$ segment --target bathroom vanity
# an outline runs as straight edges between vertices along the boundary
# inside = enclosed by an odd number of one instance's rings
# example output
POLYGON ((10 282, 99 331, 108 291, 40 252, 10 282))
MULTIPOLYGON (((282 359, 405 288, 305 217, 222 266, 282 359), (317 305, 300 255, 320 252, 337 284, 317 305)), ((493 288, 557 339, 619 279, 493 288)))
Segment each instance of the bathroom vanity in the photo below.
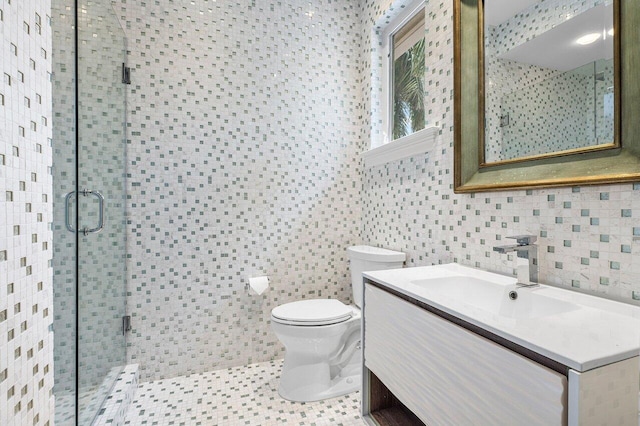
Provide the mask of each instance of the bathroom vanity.
POLYGON ((586 425, 597 424, 638 425, 638 401, 640 369, 640 307, 543 285, 531 288, 516 288, 516 279, 454 264, 364 273, 363 342, 363 415, 368 423, 374 425, 442 425, 451 424, 506 425, 586 425))

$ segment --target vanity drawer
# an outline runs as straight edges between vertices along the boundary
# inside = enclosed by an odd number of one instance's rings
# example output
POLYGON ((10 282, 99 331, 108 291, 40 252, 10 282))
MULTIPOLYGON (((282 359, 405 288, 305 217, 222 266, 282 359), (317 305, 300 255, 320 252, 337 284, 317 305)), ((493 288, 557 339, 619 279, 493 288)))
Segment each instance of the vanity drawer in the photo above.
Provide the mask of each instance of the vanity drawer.
POLYGON ((567 425, 567 377, 463 328, 370 284, 365 284, 364 300, 364 363, 400 401, 427 425, 461 424, 494 425, 567 425))

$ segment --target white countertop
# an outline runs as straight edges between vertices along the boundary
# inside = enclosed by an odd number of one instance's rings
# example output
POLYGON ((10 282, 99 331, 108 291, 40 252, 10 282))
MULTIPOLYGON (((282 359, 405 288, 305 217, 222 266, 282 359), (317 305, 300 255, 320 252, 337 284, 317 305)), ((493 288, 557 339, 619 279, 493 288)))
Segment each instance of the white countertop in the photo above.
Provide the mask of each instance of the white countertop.
POLYGON ((640 307, 545 285, 531 288, 515 288, 516 279, 456 264, 430 266, 367 272, 363 274, 366 278, 417 300, 425 303, 576 370, 581 372, 640 355, 640 307), (487 309, 486 305, 474 306, 474 295, 467 292, 460 293, 443 291, 442 286, 430 288, 428 281, 451 278, 467 277, 490 282, 504 288, 504 294, 496 296, 502 304, 517 314, 519 308, 518 301, 509 301, 507 295, 510 290, 516 290, 523 300, 529 297, 525 292, 533 292, 538 298, 534 301, 554 299, 559 300, 561 306, 571 306, 571 309, 554 313, 552 307, 549 314, 531 317, 505 316, 496 310, 487 309))

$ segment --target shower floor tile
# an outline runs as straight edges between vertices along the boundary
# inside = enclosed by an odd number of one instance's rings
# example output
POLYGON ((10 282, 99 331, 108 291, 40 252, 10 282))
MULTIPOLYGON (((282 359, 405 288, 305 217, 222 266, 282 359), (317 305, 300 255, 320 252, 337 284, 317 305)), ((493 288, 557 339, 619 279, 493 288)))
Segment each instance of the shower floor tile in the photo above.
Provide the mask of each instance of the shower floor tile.
POLYGON ((239 367, 143 383, 139 385, 135 398, 129 409, 125 425, 171 425, 234 426, 238 425, 263 426, 289 425, 314 426, 360 426, 364 424, 360 415, 359 400, 359 392, 328 400, 310 403, 294 403, 283 399, 278 395, 277 390, 282 361, 278 360, 239 367))

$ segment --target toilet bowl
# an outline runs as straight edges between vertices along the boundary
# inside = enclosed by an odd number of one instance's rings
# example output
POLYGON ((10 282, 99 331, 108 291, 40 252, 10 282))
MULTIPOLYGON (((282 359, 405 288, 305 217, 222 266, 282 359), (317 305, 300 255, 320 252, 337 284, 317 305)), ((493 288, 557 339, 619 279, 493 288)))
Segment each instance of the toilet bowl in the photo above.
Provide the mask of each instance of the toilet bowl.
POLYGON ((279 389, 280 395, 287 400, 296 401, 315 401, 342 395, 357 390, 360 385, 359 371, 360 355, 360 311, 357 307, 345 305, 334 299, 313 299, 285 304, 273 309, 271 319, 272 329, 286 349, 279 389), (353 368, 344 369, 351 363, 353 368))
POLYGON ((358 390, 361 384, 361 317, 359 308, 362 302, 362 272, 385 269, 401 268, 405 258, 404 253, 368 246, 354 246, 347 249, 351 265, 352 286, 355 305, 346 305, 336 299, 311 299, 287 303, 274 308, 271 313, 271 328, 285 348, 285 356, 278 390, 281 397, 291 401, 308 402, 326 399, 343 395, 358 390))

